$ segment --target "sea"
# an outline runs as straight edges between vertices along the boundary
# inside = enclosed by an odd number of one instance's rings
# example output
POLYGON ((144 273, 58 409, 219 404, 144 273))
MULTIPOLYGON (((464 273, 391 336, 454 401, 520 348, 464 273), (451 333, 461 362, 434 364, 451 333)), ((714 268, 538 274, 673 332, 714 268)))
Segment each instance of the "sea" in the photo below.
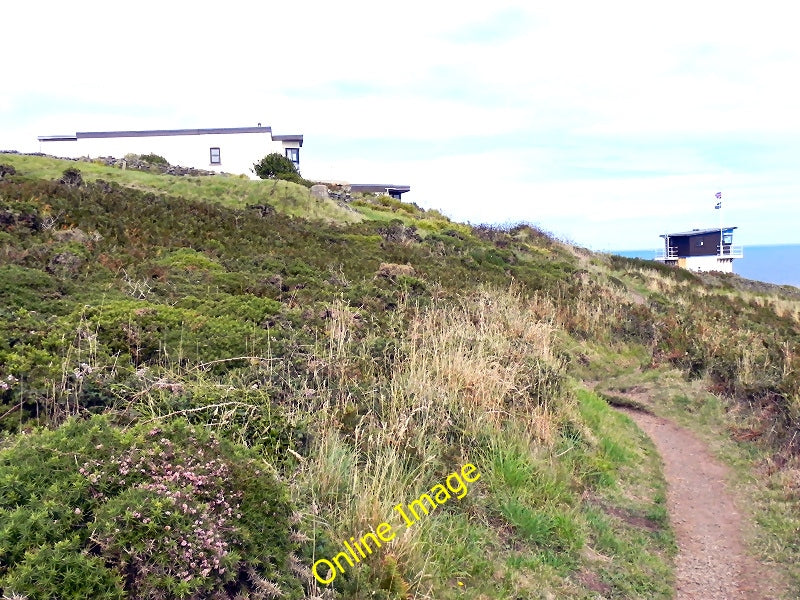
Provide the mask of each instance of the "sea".
MULTIPOLYGON (((745 278, 782 285, 790 285, 800 288, 800 244, 790 244, 788 245, 762 245, 744 246, 743 258, 733 260, 733 272, 745 278)), ((655 254, 654 249, 640 250, 614 251, 610 253, 632 258, 653 259, 655 254)))

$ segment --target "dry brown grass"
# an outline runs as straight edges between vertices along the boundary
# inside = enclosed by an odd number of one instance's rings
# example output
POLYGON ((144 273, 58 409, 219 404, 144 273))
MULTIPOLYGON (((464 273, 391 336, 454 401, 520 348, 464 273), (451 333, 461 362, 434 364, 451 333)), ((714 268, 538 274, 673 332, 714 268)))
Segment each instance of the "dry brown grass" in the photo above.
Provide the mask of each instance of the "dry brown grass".
MULTIPOLYGON (((368 362, 366 340, 359 341, 357 319, 342 305, 334 306, 324 356, 318 357, 320 371, 313 388, 298 393, 298 414, 312 414, 315 449, 303 463, 292 487, 299 504, 314 507, 316 522, 332 540, 339 541, 371 529, 392 518, 392 507, 430 489, 433 473, 456 470, 480 453, 475 440, 500 438, 510 429, 540 445, 549 446, 556 436, 559 420, 572 413, 572 399, 563 386, 564 364, 554 346, 556 316, 551 302, 539 298, 525 299, 514 287, 503 290, 484 289, 451 306, 439 301, 427 309, 404 308, 407 326, 388 374, 373 369, 370 390, 360 398, 352 394, 357 378, 363 389, 364 364, 368 362)), ((397 562, 421 582, 431 575, 430 549, 420 542, 425 523, 399 531, 390 549, 397 562)), ((372 557, 373 565, 379 568, 379 558, 372 557)))

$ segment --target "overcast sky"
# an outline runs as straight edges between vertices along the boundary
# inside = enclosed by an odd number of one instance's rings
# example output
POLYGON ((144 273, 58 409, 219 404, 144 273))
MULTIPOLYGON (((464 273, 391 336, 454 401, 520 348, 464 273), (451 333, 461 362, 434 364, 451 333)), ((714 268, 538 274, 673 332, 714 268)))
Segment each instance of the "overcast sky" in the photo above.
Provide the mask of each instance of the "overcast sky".
POLYGON ((78 2, 15 2, 2 8, 4 57, 0 71, 0 149, 40 151, 36 136, 97 130, 223 127, 270 125, 275 133, 303 133, 302 172, 308 178, 411 185, 405 199, 471 223, 531 222, 566 239, 594 249, 656 248, 661 233, 720 224, 714 193, 722 191, 724 224, 738 226, 736 243, 800 243, 800 35, 796 32, 800 10, 791 3, 629 2, 535 2, 408 0, 400 2, 273 2, 78 2))

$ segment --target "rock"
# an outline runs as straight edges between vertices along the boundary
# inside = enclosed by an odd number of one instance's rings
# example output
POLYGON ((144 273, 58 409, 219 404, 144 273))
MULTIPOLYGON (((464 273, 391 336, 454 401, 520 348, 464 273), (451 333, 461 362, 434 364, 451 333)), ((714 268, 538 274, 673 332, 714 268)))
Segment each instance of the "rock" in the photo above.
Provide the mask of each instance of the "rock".
POLYGON ((75 228, 53 231, 53 238, 61 242, 75 242, 80 244, 84 244, 89 240, 89 236, 82 230, 76 227, 75 228))
POLYGON ((405 242, 419 242, 423 239, 416 233, 416 228, 412 226, 407 227, 401 223, 393 223, 385 227, 379 228, 378 232, 387 242, 396 242, 400 243, 405 242))
POLYGON ((415 269, 409 264, 404 265, 393 263, 381 263, 381 264, 376 274, 377 277, 391 278, 395 278, 398 276, 415 276, 415 269))
POLYGON ((264 204, 262 205, 247 205, 247 208, 251 210, 255 210, 259 212, 261 217, 267 217, 276 213, 274 207, 268 204, 264 204))
POLYGON ((5 164, 0 164, 0 180, 4 178, 5 176, 10 175, 16 175, 16 170, 13 166, 5 164))
POLYGON ((320 184, 316 184, 311 187, 310 190, 312 196, 319 199, 328 199, 329 195, 327 186, 320 184))
POLYGON ((104 237, 97 231, 85 232, 79 228, 71 228, 69 229, 57 230, 52 233, 55 240, 62 242, 75 242, 86 246, 88 243, 101 241, 104 237))
POLYGON ((57 276, 68 277, 76 275, 84 263, 83 258, 71 252, 62 252, 51 258, 46 267, 46 271, 57 276))

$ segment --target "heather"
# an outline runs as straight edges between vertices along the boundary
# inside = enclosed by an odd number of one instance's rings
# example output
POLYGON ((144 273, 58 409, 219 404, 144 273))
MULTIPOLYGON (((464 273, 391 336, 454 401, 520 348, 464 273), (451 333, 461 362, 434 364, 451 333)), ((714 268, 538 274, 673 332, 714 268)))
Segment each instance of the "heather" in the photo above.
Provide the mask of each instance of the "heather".
POLYGON ((7 595, 20 594, 43 598, 112 597, 152 597, 210 597, 245 593, 258 598, 259 589, 274 586, 283 590, 285 597, 298 597, 299 586, 291 580, 289 561, 292 548, 287 493, 257 456, 179 420, 122 429, 109 417, 99 416, 84 420, 71 419, 55 431, 42 430, 19 436, 0 451, 0 536, 4 541, 0 558, 0 585, 7 595))

